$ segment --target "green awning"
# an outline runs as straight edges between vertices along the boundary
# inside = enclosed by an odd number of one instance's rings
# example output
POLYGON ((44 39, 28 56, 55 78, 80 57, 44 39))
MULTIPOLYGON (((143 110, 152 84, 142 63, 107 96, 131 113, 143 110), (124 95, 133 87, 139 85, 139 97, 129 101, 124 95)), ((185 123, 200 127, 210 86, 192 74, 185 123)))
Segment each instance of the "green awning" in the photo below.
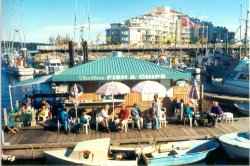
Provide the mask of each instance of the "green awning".
POLYGON ((45 83, 51 81, 52 75, 46 75, 48 76, 43 76, 34 78, 21 81, 16 83, 16 84, 10 86, 13 87, 17 87, 28 86, 37 85, 43 83, 45 83))
POLYGON ((95 61, 84 64, 68 69, 67 69, 60 73, 56 74, 52 77, 52 82, 69 82, 92 81, 98 81, 103 80, 101 81, 122 80, 157 80, 162 79, 185 80, 191 80, 191 73, 183 72, 168 68, 165 68, 150 62, 129 57, 106 57, 108 58, 103 58, 95 61))

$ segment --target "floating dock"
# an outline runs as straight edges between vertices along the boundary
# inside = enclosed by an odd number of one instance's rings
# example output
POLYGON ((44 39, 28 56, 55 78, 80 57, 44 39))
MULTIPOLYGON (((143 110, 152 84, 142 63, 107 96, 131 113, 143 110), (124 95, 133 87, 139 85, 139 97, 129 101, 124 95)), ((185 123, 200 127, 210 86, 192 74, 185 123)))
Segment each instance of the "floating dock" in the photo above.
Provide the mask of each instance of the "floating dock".
POLYGON ((235 118, 233 123, 226 123, 222 122, 218 123, 215 127, 195 127, 191 128, 187 125, 185 126, 182 124, 169 124, 164 128, 159 129, 161 130, 144 129, 140 131, 133 129, 129 128, 128 133, 120 132, 116 132, 106 133, 98 131, 92 130, 89 131, 89 134, 82 133, 76 134, 71 133, 67 135, 63 133, 58 133, 55 131, 47 131, 40 128, 24 128, 18 133, 14 135, 5 135, 5 140, 11 144, 2 146, 3 153, 6 155, 12 155, 16 157, 16 159, 36 159, 44 157, 43 151, 48 150, 69 147, 73 147, 77 142, 90 139, 109 137, 111 138, 111 143, 113 146, 120 145, 128 145, 139 146, 143 144, 152 144, 156 143, 176 141, 197 139, 212 138, 216 138, 224 134, 233 132, 250 131, 249 121, 250 119, 249 117, 243 117, 241 118, 235 118))

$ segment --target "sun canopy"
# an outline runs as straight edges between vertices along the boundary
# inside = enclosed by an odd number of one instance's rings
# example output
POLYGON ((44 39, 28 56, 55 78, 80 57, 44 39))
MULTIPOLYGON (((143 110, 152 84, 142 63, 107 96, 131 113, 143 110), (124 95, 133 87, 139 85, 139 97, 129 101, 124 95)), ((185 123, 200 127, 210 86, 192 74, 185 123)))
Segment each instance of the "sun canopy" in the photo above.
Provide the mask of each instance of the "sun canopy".
POLYGON ((11 86, 12 87, 17 87, 28 86, 35 85, 48 82, 51 81, 52 75, 46 75, 48 76, 43 76, 32 79, 34 78, 31 79, 29 79, 22 81, 21 81, 11 86))
POLYGON ((187 73, 168 68, 165 68, 150 62, 129 57, 108 57, 101 59, 95 61, 84 64, 68 69, 67 69, 60 73, 56 74, 52 77, 52 82, 69 82, 92 81, 98 81, 102 80, 103 81, 136 80, 158 80, 162 79, 185 80, 191 80, 191 73, 187 73))

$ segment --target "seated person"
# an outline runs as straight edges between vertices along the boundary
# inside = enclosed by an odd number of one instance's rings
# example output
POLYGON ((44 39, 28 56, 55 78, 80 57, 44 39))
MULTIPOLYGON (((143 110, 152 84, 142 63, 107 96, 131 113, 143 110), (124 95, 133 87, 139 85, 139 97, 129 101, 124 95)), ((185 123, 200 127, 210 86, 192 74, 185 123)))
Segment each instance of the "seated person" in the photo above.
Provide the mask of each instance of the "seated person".
POLYGON ((82 111, 79 119, 79 122, 76 126, 77 132, 79 132, 80 128, 85 124, 89 123, 90 117, 91 116, 87 115, 85 111, 82 111))
POLYGON ((15 117, 16 115, 14 110, 11 110, 8 114, 8 121, 6 126, 4 126, 4 131, 9 132, 7 133, 15 134, 19 131, 15 126, 15 117))
POLYGON ((222 117, 223 113, 223 111, 221 107, 219 106, 218 102, 213 102, 213 106, 211 108, 210 113, 217 115, 215 116, 218 117, 222 117))
POLYGON ((185 109, 184 113, 187 118, 188 118, 190 123, 190 127, 192 127, 192 121, 194 112, 193 111, 192 103, 189 102, 185 109))
POLYGON ((133 108, 131 110, 131 114, 132 118, 136 123, 139 130, 143 127, 143 120, 140 109, 137 105, 136 102, 133 106, 133 108))
POLYGON ((70 131, 69 116, 68 112, 64 109, 64 111, 63 109, 60 113, 60 118, 59 119, 60 123, 62 126, 66 134, 67 133, 70 131))
POLYGON ((121 126, 126 123, 126 122, 129 118, 130 113, 126 106, 123 104, 118 116, 118 119, 116 121, 117 126, 121 126))
POLYGON ((109 105, 105 105, 105 108, 102 108, 101 110, 97 115, 96 119, 97 123, 101 125, 105 130, 109 132, 110 131, 109 129, 108 120, 109 122, 109 117, 108 113, 109 109, 109 105))
POLYGON ((38 114, 38 120, 42 121, 46 121, 49 115, 49 111, 45 104, 44 103, 41 107, 41 108, 38 114))

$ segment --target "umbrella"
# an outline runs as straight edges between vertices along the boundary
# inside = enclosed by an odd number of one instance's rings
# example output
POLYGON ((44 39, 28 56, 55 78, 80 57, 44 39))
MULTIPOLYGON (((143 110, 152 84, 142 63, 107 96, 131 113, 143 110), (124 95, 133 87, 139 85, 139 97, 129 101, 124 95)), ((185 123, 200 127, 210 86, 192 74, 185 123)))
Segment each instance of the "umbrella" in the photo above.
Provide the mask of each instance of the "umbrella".
POLYGON ((113 119, 114 117, 114 95, 126 94, 130 93, 130 88, 126 85, 120 82, 112 82, 114 81, 110 82, 104 84, 100 87, 97 89, 96 93, 102 95, 112 95, 113 109, 113 119))
POLYGON ((144 94, 156 94, 160 97, 165 97, 167 93, 167 91, 166 87, 159 83, 155 81, 143 81, 135 85, 132 89, 132 91, 137 92, 144 94))
POLYGON ((100 87, 99 87, 96 93, 98 94, 105 95, 114 95, 125 94, 130 93, 130 88, 126 85, 120 82, 109 82, 104 84, 100 87))

